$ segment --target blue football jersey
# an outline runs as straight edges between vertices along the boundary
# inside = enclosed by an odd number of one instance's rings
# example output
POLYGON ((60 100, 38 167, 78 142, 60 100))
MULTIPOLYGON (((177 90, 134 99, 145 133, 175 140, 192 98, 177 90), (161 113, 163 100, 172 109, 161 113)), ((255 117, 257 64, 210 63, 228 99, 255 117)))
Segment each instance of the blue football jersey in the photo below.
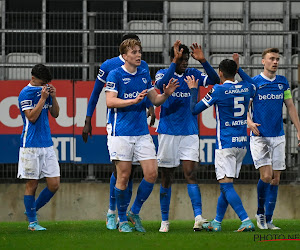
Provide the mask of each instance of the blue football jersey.
MULTIPOLYGON (((139 67, 135 74, 130 73, 122 66, 110 72, 107 78, 107 83, 105 91, 112 91, 118 93, 117 97, 124 100, 129 99, 135 99, 143 90, 147 89, 149 91, 155 88, 152 85, 152 81, 150 77, 149 72, 139 67)), ((146 101, 141 101, 140 103, 122 108, 118 108, 110 109, 114 111, 110 118, 111 118, 110 122, 112 125, 112 136, 137 136, 142 135, 149 134, 149 131, 147 123, 146 108, 146 101)))
MULTIPOLYGON (((87 116, 93 117, 92 116, 98 101, 99 97, 100 94, 103 88, 106 83, 106 79, 110 71, 114 70, 115 69, 124 65, 125 61, 121 55, 118 56, 107 60, 100 66, 98 74, 95 82, 93 91, 89 100, 87 111, 87 116)), ((141 63, 140 67, 148 71, 149 73, 149 68, 146 62, 142 60, 141 63)))
POLYGON ((216 115, 216 132, 217 134, 216 149, 230 148, 235 147, 244 147, 248 144, 247 133, 247 113, 250 100, 255 94, 255 85, 246 81, 236 82, 226 81, 221 85, 215 85, 211 90, 196 106, 195 111, 198 113, 214 104, 216 115), (197 110, 198 107, 202 110, 197 110))
MULTIPOLYGON (((256 95, 253 100, 252 109, 252 120, 256 123, 261 124, 258 128, 261 136, 266 137, 274 137, 284 135, 283 124, 282 112, 284 97, 284 92, 290 90, 289 84, 286 78, 280 75, 276 75, 275 79, 270 79, 266 77, 263 73, 252 78, 255 81, 257 90, 256 91, 256 95)), ((254 133, 251 132, 251 135, 255 136, 254 133)))
POLYGON ((39 101, 41 97, 41 93, 42 87, 40 86, 33 86, 29 84, 24 88, 23 88, 19 95, 18 101, 21 114, 23 121, 23 128, 20 145, 22 147, 49 147, 53 145, 49 123, 48 116, 48 110, 52 105, 52 99, 50 95, 47 99, 44 105, 40 115, 35 123, 31 123, 26 117, 24 111, 27 110, 32 109, 36 106, 39 101))
MULTIPOLYGON (((199 79, 198 88, 201 86, 205 86, 206 88, 207 75, 198 70, 194 68, 187 68, 185 72, 180 75, 175 72, 173 74, 171 77, 178 80, 179 86, 165 102, 161 106, 160 117, 158 126, 157 131, 159 133, 173 135, 189 135, 198 134, 198 129, 197 116, 192 114, 190 107, 190 91, 188 86, 184 79, 188 76, 194 75, 195 79, 199 79)), ((164 76, 169 69, 160 69, 156 74, 156 78, 155 80, 156 86, 163 94, 163 88, 161 83, 160 85, 160 81, 164 76)), ((176 64, 170 66, 173 66, 175 70, 176 64)))

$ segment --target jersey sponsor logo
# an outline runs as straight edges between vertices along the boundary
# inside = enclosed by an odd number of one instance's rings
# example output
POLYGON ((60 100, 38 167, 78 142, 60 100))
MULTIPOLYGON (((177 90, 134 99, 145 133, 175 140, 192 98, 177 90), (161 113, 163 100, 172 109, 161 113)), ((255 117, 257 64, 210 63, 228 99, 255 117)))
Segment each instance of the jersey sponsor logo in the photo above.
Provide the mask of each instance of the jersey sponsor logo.
POLYGON ((138 91, 130 93, 124 93, 124 98, 126 99, 130 99, 135 98, 141 93, 138 91))
POLYGON ((105 72, 101 69, 99 69, 98 76, 102 77, 103 76, 105 72))
POLYGON ((232 137, 232 142, 247 142, 247 136, 241 136, 239 137, 232 137))
POLYGON ((158 74, 156 74, 155 79, 155 81, 157 81, 163 78, 164 74, 160 73, 158 74))
POLYGON ((226 89, 225 94, 231 94, 244 93, 249 92, 249 89, 247 88, 242 88, 244 89, 239 89, 227 90, 226 89))
POLYGON ((122 79, 124 83, 124 84, 128 84, 131 80, 131 78, 124 78, 122 79))
POLYGON ((21 108, 22 110, 26 108, 32 107, 32 100, 25 100, 20 102, 21 108))
POLYGON ((189 93, 181 92, 173 92, 172 95, 173 97, 177 97, 181 98, 179 97, 183 98, 190 97, 190 93, 188 92, 189 93))
POLYGON ((283 89, 283 85, 282 84, 278 84, 279 89, 282 90, 283 89))
POLYGON ((146 85, 147 83, 147 79, 146 78, 142 78, 142 80, 146 85))
POLYGON ((114 89, 115 87, 115 83, 113 82, 107 82, 106 85, 106 89, 114 89))
POLYGON ((279 94, 275 94, 277 95, 273 94, 269 94, 263 95, 258 94, 258 99, 261 100, 276 100, 283 99, 284 97, 283 93, 279 94))

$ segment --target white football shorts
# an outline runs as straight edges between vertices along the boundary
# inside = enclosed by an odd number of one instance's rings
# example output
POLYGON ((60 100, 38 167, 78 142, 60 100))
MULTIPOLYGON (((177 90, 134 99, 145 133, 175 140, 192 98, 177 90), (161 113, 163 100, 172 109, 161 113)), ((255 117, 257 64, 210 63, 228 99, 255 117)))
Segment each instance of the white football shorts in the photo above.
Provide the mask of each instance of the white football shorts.
POLYGON ((254 162, 255 168, 258 169, 263 166, 272 165, 273 170, 286 170, 285 159, 285 135, 276 137, 272 137, 250 136, 250 146, 252 158, 254 162))
POLYGON ((42 148, 25 148, 21 147, 19 151, 18 173, 17 178, 24 179, 41 179, 45 177, 60 177, 60 170, 58 162, 53 146, 50 147, 42 148))
POLYGON ((246 148, 226 148, 224 149, 216 149, 215 152, 215 168, 216 176, 217 180, 223 179, 225 176, 229 178, 238 178, 240 171, 243 159, 246 154, 247 150, 246 148))
POLYGON ((137 161, 147 160, 152 159, 156 159, 156 151, 154 143, 152 138, 150 134, 138 136, 110 136, 110 159, 112 160, 129 161, 133 161, 133 159, 137 161))
POLYGON ((178 167, 180 164, 180 160, 187 160, 192 161, 199 162, 199 135, 186 135, 184 136, 178 135, 158 134, 158 153, 157 157, 158 161, 158 166, 168 168, 178 167))
MULTIPOLYGON (((111 137, 112 126, 111 124, 107 124, 106 128, 107 134, 107 145, 109 153, 110 156, 110 151, 111 139, 112 135, 111 137)), ((133 157, 132 165, 140 165, 138 161, 134 158, 133 157)), ((112 161, 112 159, 109 160, 112 161)))

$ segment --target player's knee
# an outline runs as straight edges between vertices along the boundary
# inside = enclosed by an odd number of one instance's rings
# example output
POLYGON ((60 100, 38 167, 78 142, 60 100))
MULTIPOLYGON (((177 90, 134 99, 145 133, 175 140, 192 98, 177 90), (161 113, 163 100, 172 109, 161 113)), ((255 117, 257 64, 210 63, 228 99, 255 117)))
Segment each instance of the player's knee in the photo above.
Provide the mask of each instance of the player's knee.
POLYGON ((271 183, 272 179, 272 176, 267 174, 263 174, 265 175, 261 175, 260 179, 264 182, 267 183, 271 183))
POLYGON ((271 182, 271 185, 279 185, 280 181, 280 180, 279 176, 278 178, 274 178, 271 182))
POLYGON ((145 180, 151 183, 154 183, 156 181, 158 174, 157 170, 151 170, 153 171, 148 171, 146 175, 145 173, 144 179, 145 177, 145 180))
POLYGON ((191 172, 186 172, 184 173, 185 177, 186 180, 188 184, 194 184, 196 180, 196 177, 194 172, 193 171, 191 172))

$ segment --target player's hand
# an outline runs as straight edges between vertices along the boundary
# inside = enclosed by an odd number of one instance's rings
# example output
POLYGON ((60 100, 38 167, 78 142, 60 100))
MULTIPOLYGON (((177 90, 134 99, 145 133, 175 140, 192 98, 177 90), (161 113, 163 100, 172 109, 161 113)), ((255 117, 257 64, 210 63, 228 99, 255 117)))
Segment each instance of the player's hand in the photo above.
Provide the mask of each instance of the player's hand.
POLYGON ((202 62, 200 63, 204 63, 206 61, 201 45, 196 44, 198 43, 193 43, 190 47, 192 51, 191 54, 192 57, 196 60, 202 62))
POLYGON ((177 64, 180 63, 180 59, 182 58, 183 48, 180 50, 179 51, 179 47, 181 43, 181 41, 180 40, 176 40, 173 46, 174 50, 174 57, 172 62, 177 64))
POLYGON ((239 54, 238 53, 234 53, 232 56, 233 60, 235 61, 237 65, 237 70, 239 67, 239 54))
POLYGON ((134 104, 136 104, 142 101, 147 95, 147 89, 143 90, 134 100, 134 104))
POLYGON ((177 87, 178 89, 179 85, 178 79, 171 78, 169 81, 168 85, 166 87, 164 83, 163 87, 163 91, 165 95, 170 96, 176 89, 177 87))
POLYGON ((88 140, 88 134, 92 139, 92 132, 91 117, 86 117, 85 124, 82 131, 82 137, 84 142, 86 143, 88 140))
POLYGON ((147 117, 151 116, 149 117, 151 117, 149 126, 152 127, 154 125, 156 118, 155 112, 154 111, 154 107, 152 106, 148 108, 147 117))
POLYGON ((48 84, 48 86, 47 86, 51 97, 54 98, 56 97, 56 89, 52 84, 48 84))
POLYGON ((260 124, 252 122, 248 122, 250 121, 247 122, 248 126, 255 135, 258 136, 260 135, 260 133, 257 127, 261 126, 260 125, 260 124))
POLYGON ((300 147, 300 132, 297 133, 298 143, 298 147, 300 147))
POLYGON ((198 88, 198 83, 199 79, 195 80, 195 79, 194 75, 190 75, 192 76, 188 76, 183 80, 189 85, 187 86, 191 89, 192 88, 198 88))
POLYGON ((48 98, 49 94, 49 89, 48 91, 47 86, 43 86, 41 92, 41 98, 45 100, 48 98))

